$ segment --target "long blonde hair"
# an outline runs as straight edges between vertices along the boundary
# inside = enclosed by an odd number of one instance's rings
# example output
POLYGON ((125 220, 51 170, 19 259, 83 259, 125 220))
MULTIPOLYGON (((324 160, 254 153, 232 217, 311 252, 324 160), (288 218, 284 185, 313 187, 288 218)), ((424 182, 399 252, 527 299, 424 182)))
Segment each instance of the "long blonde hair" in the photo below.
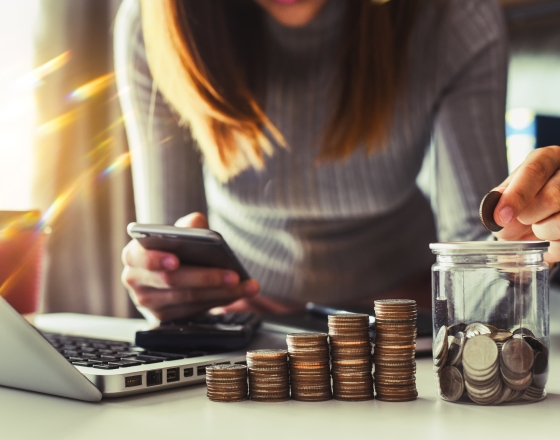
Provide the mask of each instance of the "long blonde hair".
MULTIPOLYGON (((250 167, 261 169, 264 164, 264 157, 273 153, 273 141, 285 147, 283 136, 267 117, 253 93, 254 78, 263 68, 259 63, 261 51, 263 12, 253 1, 245 0, 142 0, 142 25, 149 66, 158 89, 188 127, 202 152, 206 162, 218 179, 224 182, 250 167)), ((396 0, 383 4, 375 4, 368 0, 348 0, 347 23, 343 40, 334 116, 326 128, 320 158, 330 160, 346 158, 364 141, 368 154, 383 147, 391 130, 395 103, 403 88, 408 35, 416 14, 418 0, 396 0)))

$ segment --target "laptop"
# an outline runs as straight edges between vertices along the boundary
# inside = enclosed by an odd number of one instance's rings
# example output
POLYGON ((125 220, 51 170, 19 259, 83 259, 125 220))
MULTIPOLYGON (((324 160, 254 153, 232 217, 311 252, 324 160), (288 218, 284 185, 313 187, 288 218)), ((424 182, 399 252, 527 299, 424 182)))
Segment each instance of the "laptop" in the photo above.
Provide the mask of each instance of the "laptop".
POLYGON ((0 385, 86 401, 95 402, 107 397, 117 397, 185 386, 205 381, 205 367, 214 364, 245 363, 246 355, 245 351, 210 354, 198 351, 180 355, 169 353, 143 350, 126 341, 49 333, 42 333, 29 323, 0 296, 0 385), (92 353, 90 357, 99 360, 95 362, 83 357, 87 353, 92 353))

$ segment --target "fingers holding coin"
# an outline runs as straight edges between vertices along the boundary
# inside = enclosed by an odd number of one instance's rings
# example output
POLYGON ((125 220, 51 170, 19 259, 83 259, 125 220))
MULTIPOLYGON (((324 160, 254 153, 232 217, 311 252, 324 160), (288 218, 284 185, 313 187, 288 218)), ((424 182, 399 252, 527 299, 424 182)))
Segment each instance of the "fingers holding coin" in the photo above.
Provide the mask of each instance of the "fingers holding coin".
POLYGON ((560 241, 560 146, 551 146, 534 150, 516 170, 498 187, 485 196, 481 204, 480 211, 481 221, 487 229, 493 232, 498 239, 511 241, 516 240, 546 240, 551 242, 551 247, 546 256, 547 262, 560 261, 560 243, 554 243, 560 241))
POLYGON ((560 182, 557 174, 560 169, 560 146, 551 146, 537 149, 530 153, 525 160, 497 189, 502 193, 495 210, 495 218, 501 226, 506 226, 515 218, 526 224, 530 224, 548 217, 554 213, 560 211, 560 182))

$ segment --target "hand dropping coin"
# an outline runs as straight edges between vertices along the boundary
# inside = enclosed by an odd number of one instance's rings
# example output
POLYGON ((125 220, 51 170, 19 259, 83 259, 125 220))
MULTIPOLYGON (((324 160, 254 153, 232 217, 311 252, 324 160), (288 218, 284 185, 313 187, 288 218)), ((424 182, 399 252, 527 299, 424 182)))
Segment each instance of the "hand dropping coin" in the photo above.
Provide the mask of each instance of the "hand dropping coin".
POLYGON ((499 201, 502 194, 498 191, 492 191, 487 194, 483 198, 480 205, 479 212, 480 219, 484 227, 488 230, 492 232, 497 232, 504 229, 494 221, 494 211, 499 201))

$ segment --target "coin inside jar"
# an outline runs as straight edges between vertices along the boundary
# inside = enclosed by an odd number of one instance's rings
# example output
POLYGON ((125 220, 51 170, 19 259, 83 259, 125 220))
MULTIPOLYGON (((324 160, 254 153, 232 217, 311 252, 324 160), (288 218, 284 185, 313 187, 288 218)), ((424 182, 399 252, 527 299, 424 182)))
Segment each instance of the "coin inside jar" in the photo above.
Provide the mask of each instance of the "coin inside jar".
POLYGON ((450 341, 447 357, 447 361, 448 365, 453 366, 460 364, 462 357, 464 346, 466 339, 465 334, 460 331, 454 336, 451 337, 454 338, 450 341))
POLYGON ((465 343, 465 347, 463 351, 463 364, 468 366, 475 370, 481 371, 490 369, 494 365, 496 364, 498 357, 498 350, 494 342, 489 338, 482 336, 474 336, 465 343))
POLYGON ((440 359, 443 355, 446 349, 448 338, 448 332, 446 326, 441 326, 437 334, 433 344, 433 355, 434 359, 440 359))
POLYGON ((460 372, 456 367, 452 366, 446 366, 441 372, 439 380, 440 382, 440 388, 441 392, 446 399, 450 401, 457 401, 462 395, 464 391, 464 383, 463 378, 460 372))
POLYGON ((504 343, 501 353, 501 360, 504 365, 510 372, 522 374, 527 372, 532 368, 534 360, 534 356, 532 348, 522 339, 511 339, 504 343))

